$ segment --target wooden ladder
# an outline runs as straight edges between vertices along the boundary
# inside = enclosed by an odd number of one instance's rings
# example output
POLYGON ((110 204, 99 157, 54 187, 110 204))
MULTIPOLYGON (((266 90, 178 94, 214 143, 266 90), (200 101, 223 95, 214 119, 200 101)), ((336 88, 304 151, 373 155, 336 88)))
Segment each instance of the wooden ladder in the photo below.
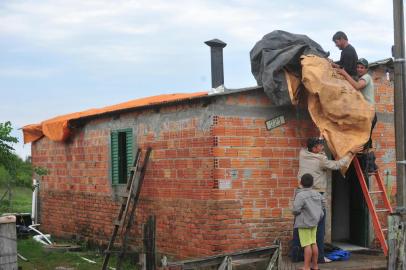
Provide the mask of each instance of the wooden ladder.
POLYGON ((114 227, 109 243, 105 252, 105 256, 101 270, 106 270, 109 262, 110 256, 114 251, 112 250, 119 230, 121 227, 122 244, 120 249, 116 267, 117 270, 121 270, 122 261, 125 255, 127 247, 128 235, 134 222, 136 205, 137 205, 139 197, 149 158, 151 152, 151 148, 148 148, 141 166, 140 167, 141 149, 138 149, 134 160, 133 167, 131 167, 130 174, 128 178, 126 189, 126 193, 120 195, 122 199, 117 218, 113 223, 114 227))
POLYGON ((393 212, 389 201, 387 195, 385 187, 381 177, 378 171, 371 173, 365 172, 366 175, 370 176, 374 176, 377 182, 378 190, 370 191, 367 184, 364 174, 359 161, 358 157, 354 157, 353 161, 357 176, 366 202, 368 207, 371 218, 373 223, 375 234, 379 241, 384 253, 387 257, 388 251, 388 246, 387 242, 385 238, 384 231, 389 230, 386 228, 382 228, 381 224, 378 217, 378 214, 381 213, 386 215, 386 217, 393 212), (376 207, 371 197, 377 195, 381 195, 383 201, 384 207, 379 209, 376 207))

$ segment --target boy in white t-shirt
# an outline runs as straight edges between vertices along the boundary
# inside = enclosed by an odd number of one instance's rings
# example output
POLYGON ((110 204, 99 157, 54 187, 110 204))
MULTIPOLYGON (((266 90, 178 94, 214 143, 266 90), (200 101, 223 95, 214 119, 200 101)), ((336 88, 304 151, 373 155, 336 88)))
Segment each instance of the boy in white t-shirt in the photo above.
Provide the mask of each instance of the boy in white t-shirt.
MULTIPOLYGON (((375 106, 375 102, 374 85, 372 77, 368 73, 368 66, 369 64, 367 60, 361 57, 357 62, 357 67, 356 67, 359 80, 355 81, 344 69, 337 69, 337 73, 343 75, 346 80, 357 90, 361 92, 364 97, 371 105, 375 106)), ((368 149, 372 148, 372 141, 371 137, 373 128, 374 128, 377 121, 377 117, 375 113, 375 115, 372 124, 370 133, 370 137, 367 143, 365 144, 364 149, 368 149)))

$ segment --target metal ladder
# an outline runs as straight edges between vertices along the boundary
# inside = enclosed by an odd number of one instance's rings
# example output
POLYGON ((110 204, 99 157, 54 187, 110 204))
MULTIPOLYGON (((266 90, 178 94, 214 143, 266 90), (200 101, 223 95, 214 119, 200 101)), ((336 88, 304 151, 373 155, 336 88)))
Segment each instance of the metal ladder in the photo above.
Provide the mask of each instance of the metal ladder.
POLYGON ((122 199, 117 218, 113 223, 114 227, 109 243, 105 252, 105 256, 101 270, 106 270, 111 254, 116 252, 112 250, 119 230, 121 228, 122 243, 118 257, 116 268, 117 270, 121 269, 122 261, 125 255, 127 247, 128 235, 134 222, 135 215, 135 211, 138 201, 149 158, 151 152, 151 148, 148 148, 141 166, 140 167, 141 149, 138 149, 128 179, 125 194, 121 194, 121 199, 122 199))
POLYGON ((371 173, 365 172, 369 176, 374 176, 377 182, 378 190, 370 191, 367 185, 364 174, 359 161, 358 157, 354 157, 353 162, 360 185, 362 189, 363 194, 368 207, 371 218, 373 223, 375 235, 378 239, 386 257, 388 253, 388 246, 387 242, 385 238, 384 231, 389 230, 386 228, 382 228, 378 216, 380 213, 388 215, 393 212, 389 201, 387 195, 385 187, 381 177, 378 171, 371 173), (383 201, 384 207, 379 209, 376 207, 371 197, 377 195, 381 195, 383 201))

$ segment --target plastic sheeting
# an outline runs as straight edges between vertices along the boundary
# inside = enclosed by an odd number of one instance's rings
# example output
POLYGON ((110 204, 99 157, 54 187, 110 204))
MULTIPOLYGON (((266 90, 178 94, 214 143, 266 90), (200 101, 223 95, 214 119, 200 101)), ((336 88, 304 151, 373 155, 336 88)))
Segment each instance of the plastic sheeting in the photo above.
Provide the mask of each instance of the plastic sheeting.
POLYGON ((301 92, 306 90, 308 98, 308 109, 312 119, 325 138, 330 149, 335 158, 341 158, 353 147, 365 144, 369 138, 371 125, 374 114, 374 107, 367 102, 359 91, 355 90, 344 78, 336 72, 327 59, 328 55, 318 44, 306 36, 293 34, 282 31, 273 31, 262 38, 251 51, 251 66, 252 72, 259 85, 263 86, 266 93, 276 105, 298 104, 301 92))
POLYGON ((365 144, 368 141, 373 118, 375 113, 374 106, 368 103, 360 92, 354 89, 344 77, 338 74, 328 61, 327 59, 311 55, 301 57, 302 71, 302 82, 307 90, 308 94, 308 109, 312 119, 319 129, 326 140, 329 148, 336 158, 341 158, 353 147, 365 144))
POLYGON ((316 55, 323 57, 328 57, 328 53, 323 50, 321 46, 306 36, 302 35, 294 34, 279 30, 276 30, 266 35, 259 41, 254 46, 250 53, 251 63, 251 70, 258 84, 264 87, 264 91, 271 99, 274 104, 279 105, 287 105, 292 104, 288 89, 287 80, 285 76, 285 70, 301 78, 301 73, 300 56, 309 54, 316 55))
POLYGON ((73 120, 106 114, 113 112, 126 110, 141 107, 172 102, 180 100, 190 99, 209 95, 207 92, 198 92, 196 93, 168 94, 155 96, 133 100, 123 103, 98 109, 91 109, 86 111, 73 113, 60 116, 41 122, 43 123, 28 125, 23 127, 24 143, 34 142, 45 136, 54 141, 65 141, 71 134, 71 130, 68 123, 73 120))

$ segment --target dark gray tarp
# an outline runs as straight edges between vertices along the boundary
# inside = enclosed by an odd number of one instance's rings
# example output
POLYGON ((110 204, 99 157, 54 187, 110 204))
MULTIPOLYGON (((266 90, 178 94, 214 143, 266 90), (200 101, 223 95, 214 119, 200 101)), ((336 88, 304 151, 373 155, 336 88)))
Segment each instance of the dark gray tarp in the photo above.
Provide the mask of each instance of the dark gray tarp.
POLYGON ((253 48, 250 53, 251 63, 251 70, 259 86, 263 86, 266 94, 270 97, 273 103, 277 105, 287 105, 292 104, 289 94, 285 74, 283 68, 289 72, 301 77, 301 70, 300 57, 303 55, 313 54, 322 57, 328 57, 329 53, 325 52, 320 45, 305 35, 293 34, 285 31, 277 30, 264 36, 253 48))

